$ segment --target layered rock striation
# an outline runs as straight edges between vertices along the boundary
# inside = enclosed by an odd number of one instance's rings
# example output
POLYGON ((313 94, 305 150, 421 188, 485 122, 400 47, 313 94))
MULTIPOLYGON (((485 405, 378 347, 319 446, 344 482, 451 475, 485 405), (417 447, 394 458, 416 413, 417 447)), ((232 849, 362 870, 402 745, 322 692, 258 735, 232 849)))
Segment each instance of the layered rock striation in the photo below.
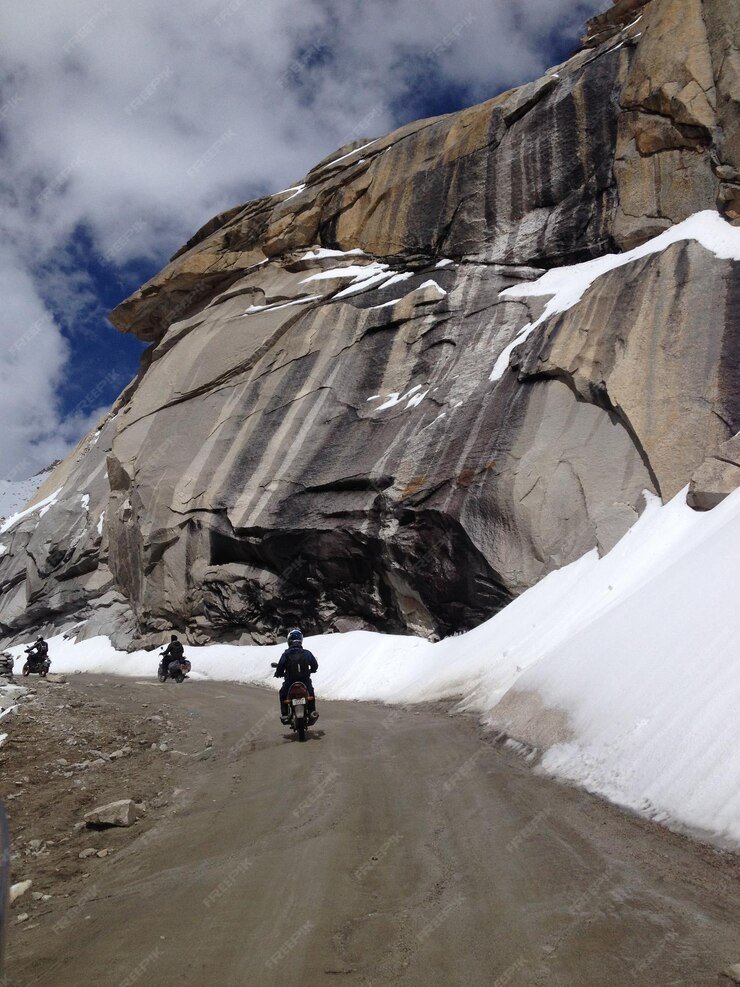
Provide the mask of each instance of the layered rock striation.
POLYGON ((119 644, 152 643, 173 626, 193 640, 271 641, 294 621, 310 632, 361 627, 441 636, 476 625, 552 570, 594 548, 606 552, 637 518, 645 489, 667 499, 692 481, 693 506, 709 509, 737 482, 726 449, 738 431, 738 273, 732 250, 713 248, 738 219, 738 53, 732 0, 621 0, 591 26, 587 47, 537 81, 458 113, 415 123, 378 140, 357 142, 316 166, 297 187, 232 209, 208 222, 157 276, 111 313, 114 325, 149 342, 141 370, 95 433, 85 438, 40 490, 34 507, 0 534, 0 634, 12 639, 32 628, 84 624, 84 633, 109 632, 119 644), (671 242, 656 239, 701 210, 712 237, 696 236, 692 225, 671 242), (562 295, 542 291, 554 271, 564 276, 562 295), (566 288, 570 274, 585 287, 577 298, 566 288), (615 253, 621 263, 589 271, 615 253))

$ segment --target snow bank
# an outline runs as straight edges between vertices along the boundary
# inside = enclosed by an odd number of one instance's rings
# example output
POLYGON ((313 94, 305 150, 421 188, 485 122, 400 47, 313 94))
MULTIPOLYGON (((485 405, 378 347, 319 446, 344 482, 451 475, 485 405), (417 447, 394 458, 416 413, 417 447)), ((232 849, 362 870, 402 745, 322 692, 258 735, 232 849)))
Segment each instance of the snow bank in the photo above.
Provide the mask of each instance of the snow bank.
POLYGON ((595 568, 592 596, 594 609, 576 630, 519 680, 517 688, 536 691, 548 705, 567 710, 575 739, 551 747, 543 759, 544 769, 571 780, 614 801, 663 821, 677 821, 740 844, 740 748, 737 723, 740 704, 740 609, 737 604, 740 585, 740 495, 738 491, 708 514, 692 513, 679 496, 633 537, 631 546, 621 544, 595 568), (603 584, 606 576, 617 599, 610 603, 603 584))
POLYGON ((673 244, 686 240, 695 240, 719 259, 740 260, 740 228, 732 226, 712 209, 697 213, 634 249, 618 254, 608 254, 586 262, 552 269, 533 282, 524 282, 501 291, 501 297, 520 298, 552 295, 539 319, 524 326, 515 338, 498 357, 489 379, 495 381, 500 379, 508 368, 511 351, 523 343, 530 334, 553 315, 563 313, 576 305, 595 281, 604 274, 649 255, 661 252, 673 244))
MULTIPOLYGON (((478 713, 487 724, 500 722, 504 696, 538 697, 537 703, 562 711, 570 737, 545 751, 541 768, 660 821, 692 827, 735 846, 740 846, 740 746, 737 739, 737 711, 740 706, 740 613, 737 603, 740 568, 740 489, 709 513, 695 513, 685 505, 685 491, 664 507, 650 494, 641 518, 609 554, 600 560, 596 550, 545 578, 490 620, 470 632, 433 644, 421 638, 360 632, 309 638, 306 643, 320 661, 316 682, 321 698, 351 700, 379 700, 391 703, 461 697, 460 708, 478 713)), ((233 680, 277 688, 269 662, 276 661, 285 646, 251 647, 217 645, 188 649, 195 679, 233 680)), ((118 653, 102 637, 74 644, 59 637, 49 642, 54 672, 82 670, 151 677, 156 671, 157 653, 118 653)), ((518 726, 515 714, 508 725, 513 735, 527 741, 525 717, 518 726)))

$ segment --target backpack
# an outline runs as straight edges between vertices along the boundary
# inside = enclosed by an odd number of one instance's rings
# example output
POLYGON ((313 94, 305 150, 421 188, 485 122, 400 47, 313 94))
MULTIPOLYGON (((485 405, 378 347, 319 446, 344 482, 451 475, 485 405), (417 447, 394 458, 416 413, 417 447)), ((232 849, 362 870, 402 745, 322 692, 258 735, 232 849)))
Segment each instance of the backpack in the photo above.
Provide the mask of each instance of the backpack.
POLYGON ((303 649, 289 649, 286 664, 286 678, 288 682, 303 681, 307 681, 310 675, 309 665, 304 653, 303 649))

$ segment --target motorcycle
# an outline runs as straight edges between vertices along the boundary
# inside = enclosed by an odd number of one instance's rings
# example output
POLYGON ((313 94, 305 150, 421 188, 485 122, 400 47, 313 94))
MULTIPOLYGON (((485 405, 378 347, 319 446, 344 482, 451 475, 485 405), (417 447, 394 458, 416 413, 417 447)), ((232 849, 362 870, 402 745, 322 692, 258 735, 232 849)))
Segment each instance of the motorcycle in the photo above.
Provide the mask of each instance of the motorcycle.
POLYGON ((6 677, 12 681, 13 679, 14 656, 8 652, 0 652, 0 676, 6 677))
POLYGON ((37 654, 32 653, 32 649, 24 649, 28 657, 22 669, 23 676, 27 677, 31 674, 36 674, 45 679, 50 669, 51 662, 48 657, 42 658, 37 654))
MULTIPOLYGON (((289 688, 286 699, 286 704, 288 708, 289 724, 292 730, 298 734, 298 740, 302 742, 306 740, 307 730, 311 723, 309 706, 314 701, 314 697, 310 695, 308 688, 303 682, 293 682, 289 688)), ((273 668, 277 668, 277 663, 271 663, 273 668)))
POLYGON ((176 668, 169 666, 174 666, 175 662, 167 662, 164 657, 164 652, 160 652, 160 661, 158 669, 158 678, 160 682, 165 683, 169 677, 178 683, 183 682, 191 670, 191 662, 184 658, 179 661, 176 668))

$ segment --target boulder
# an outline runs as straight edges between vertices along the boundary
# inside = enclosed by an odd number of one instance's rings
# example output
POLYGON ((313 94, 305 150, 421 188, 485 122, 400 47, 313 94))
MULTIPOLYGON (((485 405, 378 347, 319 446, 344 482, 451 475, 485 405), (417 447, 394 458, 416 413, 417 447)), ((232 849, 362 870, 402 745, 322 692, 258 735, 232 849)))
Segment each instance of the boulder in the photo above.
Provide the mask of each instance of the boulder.
POLYGON ((101 827, 110 826, 127 827, 132 825, 136 820, 136 811, 134 802, 129 799, 123 799, 96 808, 85 814, 84 819, 87 827, 101 827))
POLYGON ((33 882, 29 879, 12 885, 10 888, 9 899, 11 905, 29 890, 32 886, 33 882))

